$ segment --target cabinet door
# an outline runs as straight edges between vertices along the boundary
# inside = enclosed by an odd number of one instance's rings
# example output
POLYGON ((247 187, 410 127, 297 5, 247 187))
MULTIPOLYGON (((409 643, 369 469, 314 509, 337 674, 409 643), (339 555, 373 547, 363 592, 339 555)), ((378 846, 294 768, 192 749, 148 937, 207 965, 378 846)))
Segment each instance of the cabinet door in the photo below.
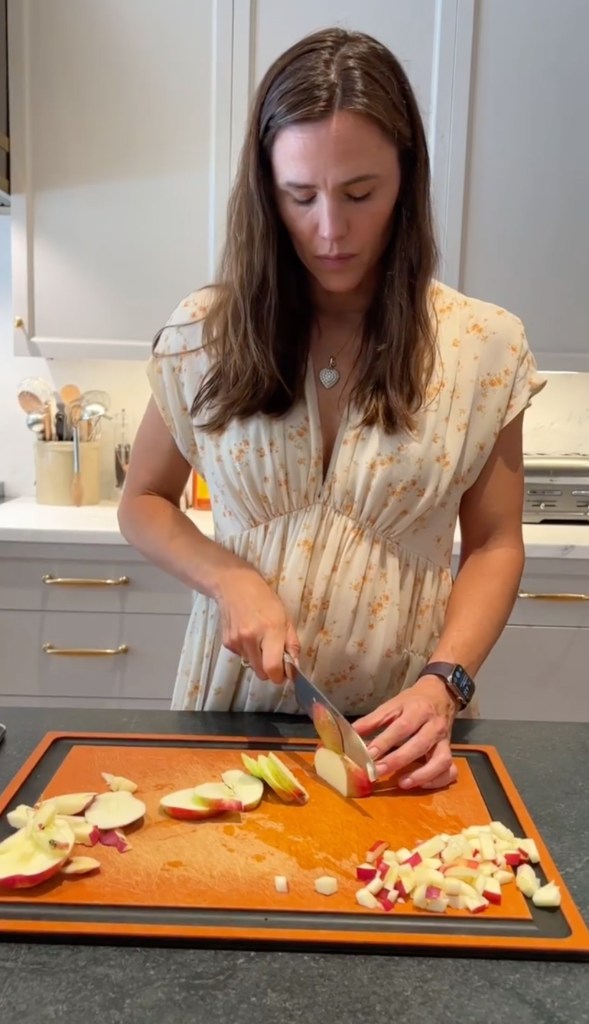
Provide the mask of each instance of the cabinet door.
POLYGON ((225 208, 229 177, 232 2, 201 0, 8 0, 11 120, 13 298, 15 354, 73 358, 145 358, 152 338, 182 296, 210 280, 217 243, 218 211, 225 208))
POLYGON ((473 29, 473 0, 463 0, 459 4, 445 0, 396 0, 392 4, 377 0, 296 0, 243 0, 235 6, 233 98, 232 166, 235 170, 243 135, 249 100, 255 87, 273 60, 304 35, 332 25, 367 32, 389 47, 404 66, 415 90, 427 130, 432 169, 436 215, 443 265, 443 279, 452 286, 458 286, 468 123, 469 88, 473 29))
POLYGON ((137 707, 140 701, 162 701, 169 708, 176 675, 177 666, 189 616, 140 614, 122 615, 105 613, 13 611, 2 610, 0 614, 0 704, 7 700, 18 704, 22 698, 38 699, 43 704, 55 701, 76 707, 81 699, 83 706, 122 706, 121 701, 137 707), (54 653, 43 650, 49 643, 54 653), (90 654, 90 649, 101 653, 90 654))
POLYGON ((493 719, 516 720, 589 722, 589 628, 541 627, 508 625, 478 676, 477 683, 481 717, 493 719))

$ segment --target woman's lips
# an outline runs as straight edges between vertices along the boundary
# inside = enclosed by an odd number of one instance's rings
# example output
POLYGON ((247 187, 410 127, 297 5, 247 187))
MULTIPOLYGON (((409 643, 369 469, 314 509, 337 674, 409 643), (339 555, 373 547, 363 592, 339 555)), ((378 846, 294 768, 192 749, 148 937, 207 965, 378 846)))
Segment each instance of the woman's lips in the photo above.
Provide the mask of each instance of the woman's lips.
POLYGON ((319 256, 317 257, 323 265, 336 268, 345 266, 352 260, 355 258, 355 254, 339 254, 332 256, 319 256))

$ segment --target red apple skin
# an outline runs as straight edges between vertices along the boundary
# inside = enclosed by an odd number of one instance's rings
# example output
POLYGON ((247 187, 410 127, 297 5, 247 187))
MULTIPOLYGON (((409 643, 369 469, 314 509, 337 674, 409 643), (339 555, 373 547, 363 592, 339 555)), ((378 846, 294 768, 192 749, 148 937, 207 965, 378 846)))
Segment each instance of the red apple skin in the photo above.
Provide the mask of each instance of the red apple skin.
POLYGON ((225 812, 217 807, 211 807, 199 809, 192 809, 180 807, 165 806, 163 809, 172 817, 182 820, 199 820, 217 817, 225 812))
POLYGON ((22 889, 36 886, 48 880, 60 870, 69 858, 69 852, 59 860, 43 871, 34 875, 21 875, 17 874, 4 878, 0 878, 0 886, 13 889, 22 889))

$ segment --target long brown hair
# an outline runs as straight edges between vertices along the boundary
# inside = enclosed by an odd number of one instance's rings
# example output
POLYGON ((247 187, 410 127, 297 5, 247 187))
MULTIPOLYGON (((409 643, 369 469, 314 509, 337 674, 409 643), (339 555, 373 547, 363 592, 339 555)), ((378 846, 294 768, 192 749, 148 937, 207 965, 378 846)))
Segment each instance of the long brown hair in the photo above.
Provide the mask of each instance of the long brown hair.
POLYGON ((431 376, 436 345, 428 296, 436 262, 430 195, 430 171, 425 133, 415 96, 402 66, 384 45, 368 35, 335 28, 309 35, 286 51, 268 70, 257 90, 228 208, 227 235, 213 298, 203 327, 203 343, 210 347, 211 368, 191 407, 194 418, 207 409, 206 431, 220 431, 233 419, 260 413, 272 416, 284 415, 302 395, 313 316, 308 278, 278 214, 272 178, 271 149, 278 132, 290 124, 324 119, 343 109, 369 116, 397 147, 401 170, 401 185, 392 220, 391 234, 379 267, 380 280, 364 319, 362 340, 351 399, 360 412, 362 425, 379 425, 388 431, 411 427, 431 376))

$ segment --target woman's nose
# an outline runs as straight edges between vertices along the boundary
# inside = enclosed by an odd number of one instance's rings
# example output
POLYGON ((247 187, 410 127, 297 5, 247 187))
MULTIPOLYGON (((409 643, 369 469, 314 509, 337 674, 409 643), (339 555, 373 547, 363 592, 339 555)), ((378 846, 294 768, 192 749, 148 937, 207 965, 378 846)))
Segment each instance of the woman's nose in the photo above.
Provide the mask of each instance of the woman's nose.
POLYGON ((329 199, 325 199, 319 203, 318 211, 319 219, 318 228, 321 238, 327 241, 336 241, 342 239, 348 232, 347 219, 340 203, 329 199))

